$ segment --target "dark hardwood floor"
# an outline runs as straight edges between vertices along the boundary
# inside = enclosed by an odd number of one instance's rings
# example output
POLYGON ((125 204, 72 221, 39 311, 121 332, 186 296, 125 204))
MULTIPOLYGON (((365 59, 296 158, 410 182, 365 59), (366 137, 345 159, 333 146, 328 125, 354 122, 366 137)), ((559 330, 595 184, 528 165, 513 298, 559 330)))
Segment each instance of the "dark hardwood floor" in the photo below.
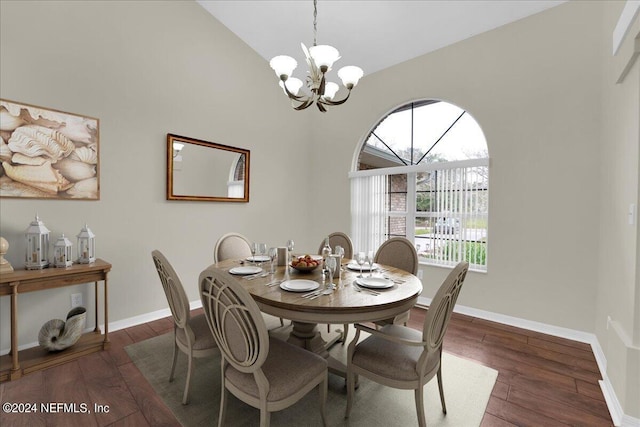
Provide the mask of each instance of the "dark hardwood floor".
MULTIPOLYGON (((601 378, 590 345, 571 341, 454 313, 444 343, 445 351, 498 370, 499 374, 482 422, 482 427, 505 426, 613 426, 598 382, 601 378)), ((50 406, 59 413, 0 414, 0 426, 56 426, 116 426, 120 427, 179 426, 178 422, 130 360, 123 347, 172 330, 170 318, 160 320, 110 333, 111 348, 47 370, 29 374, 18 380, 0 384, 0 402, 77 404, 75 413, 68 412, 73 407, 50 406), (94 404, 109 406, 107 411, 95 412, 94 404), (81 403, 89 404, 90 413, 84 413, 81 403)), ((417 308, 412 310, 409 326, 421 329, 425 311, 417 308)))

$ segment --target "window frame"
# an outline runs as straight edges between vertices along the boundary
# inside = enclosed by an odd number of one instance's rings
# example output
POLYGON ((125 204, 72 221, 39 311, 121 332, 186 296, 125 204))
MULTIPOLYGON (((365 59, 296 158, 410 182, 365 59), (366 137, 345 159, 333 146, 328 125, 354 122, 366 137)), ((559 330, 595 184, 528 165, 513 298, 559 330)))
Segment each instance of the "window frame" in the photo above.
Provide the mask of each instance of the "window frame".
MULTIPOLYGON (((439 100, 424 100, 405 103, 385 114, 365 136, 354 156, 354 166, 348 178, 385 176, 387 184, 386 194, 388 198, 384 230, 380 232, 373 240, 374 245, 378 245, 387 239, 400 234, 394 232, 392 225, 393 218, 404 218, 404 236, 415 245, 420 227, 416 227, 416 221, 425 217, 425 222, 435 228, 439 218, 454 218, 460 225, 459 232, 452 232, 450 236, 437 236, 443 233, 434 228, 424 234, 430 234, 431 244, 429 251, 446 253, 462 259, 469 258, 482 262, 477 264, 470 263, 470 270, 486 273, 489 268, 489 182, 490 160, 487 146, 487 157, 464 160, 424 162, 416 164, 403 164, 359 170, 361 164, 360 157, 363 152, 375 155, 369 151, 376 146, 366 145, 371 136, 377 137, 375 131, 390 115, 407 109, 438 102, 451 103, 439 100), (428 212, 418 211, 418 198, 417 177, 419 173, 458 169, 464 174, 469 174, 469 170, 464 168, 477 168, 487 168, 481 171, 484 187, 467 186, 458 190, 470 194, 474 199, 470 210, 443 212, 434 211, 428 212), (404 210, 395 209, 391 194, 399 193, 391 188, 391 179, 392 175, 404 175, 406 179, 406 197, 404 210), (470 223, 478 223, 485 225, 468 233, 466 226, 470 223), (486 203, 484 213, 477 209, 486 203), (385 237, 380 242, 380 233, 385 237), (446 248, 441 247, 445 240, 446 248)), ((419 264, 445 268, 453 268, 457 262, 440 259, 429 259, 419 255, 419 264)), ((357 219, 352 214, 352 234, 363 227, 356 223, 357 219)), ((451 129, 461 116, 468 113, 464 108, 462 114, 446 129, 445 134, 451 129)), ((354 200, 355 188, 352 183, 352 207, 359 202, 354 200)), ((444 133, 421 159, 442 139, 444 133)), ((365 235, 363 239, 371 244, 372 240, 365 235)), ((415 158, 411 141, 411 159, 415 158)), ((357 246, 359 237, 352 236, 357 246)), ((479 128, 479 123, 472 118, 479 128)), ((454 199, 445 199, 449 202, 454 199)), ((471 173, 479 173, 475 170, 471 173)), ((461 200, 467 197, 463 195, 461 200)))

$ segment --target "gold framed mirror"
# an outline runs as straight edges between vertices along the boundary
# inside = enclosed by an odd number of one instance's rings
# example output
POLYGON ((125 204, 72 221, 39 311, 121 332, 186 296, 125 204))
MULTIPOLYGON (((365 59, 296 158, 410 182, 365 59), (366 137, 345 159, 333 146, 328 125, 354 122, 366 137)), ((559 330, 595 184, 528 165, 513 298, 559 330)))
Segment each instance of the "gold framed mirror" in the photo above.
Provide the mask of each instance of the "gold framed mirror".
POLYGON ((230 202, 249 202, 250 150, 228 146, 173 134, 167 134, 167 200, 209 201, 230 202))

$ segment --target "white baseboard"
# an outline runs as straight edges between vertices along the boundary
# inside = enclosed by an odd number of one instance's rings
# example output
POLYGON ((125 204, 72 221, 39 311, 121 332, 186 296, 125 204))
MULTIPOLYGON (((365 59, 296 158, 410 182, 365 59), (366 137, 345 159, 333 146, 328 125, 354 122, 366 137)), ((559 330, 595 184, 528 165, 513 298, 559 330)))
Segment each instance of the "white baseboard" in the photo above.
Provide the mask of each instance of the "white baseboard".
MULTIPOLYGON (((161 319, 172 315, 169 308, 163 309, 130 318, 110 323, 109 328, 110 331, 115 331, 161 319)), ((190 302, 190 309, 193 310, 202 307, 201 300, 190 302)))
MULTIPOLYGON (((640 427, 640 420, 624 414, 616 394, 608 378, 606 369, 607 365, 606 358, 598 340, 595 334, 584 332, 542 323, 486 311, 458 305, 453 310, 458 313, 528 330, 534 331, 579 342, 590 344, 603 380, 599 381, 606 403, 615 426, 626 427, 640 427)), ((423 297, 419 297, 417 306, 426 307, 430 305, 432 299, 423 297)))

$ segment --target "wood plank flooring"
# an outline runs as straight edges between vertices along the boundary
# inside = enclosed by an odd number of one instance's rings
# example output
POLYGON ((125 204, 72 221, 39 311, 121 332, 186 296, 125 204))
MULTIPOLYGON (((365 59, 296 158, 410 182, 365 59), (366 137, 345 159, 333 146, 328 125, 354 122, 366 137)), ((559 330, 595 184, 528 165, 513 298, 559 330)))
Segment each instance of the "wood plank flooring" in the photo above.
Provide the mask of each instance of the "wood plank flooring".
MULTIPOLYGON (((601 378, 592 351, 588 345, 454 313, 444 343, 445 351, 477 362, 497 370, 499 374, 483 419, 482 427, 535 426, 613 426, 612 422, 598 383, 601 378)), ((172 330, 172 319, 165 318, 156 321, 110 333, 111 349, 85 356, 69 363, 25 376, 18 380, 0 384, 0 402, 37 403, 47 402, 69 404, 76 403, 75 413, 64 411, 56 405, 51 406, 57 413, 34 413, 12 414, 0 412, 0 425, 4 427, 23 426, 34 427, 115 426, 120 427, 179 426, 178 422, 130 360, 123 347, 172 330), (108 411, 95 411, 94 404, 108 405, 108 411), (91 413, 84 413, 80 403, 87 403, 91 413)), ((411 314, 410 327, 421 329, 425 311, 416 307, 411 314)))

